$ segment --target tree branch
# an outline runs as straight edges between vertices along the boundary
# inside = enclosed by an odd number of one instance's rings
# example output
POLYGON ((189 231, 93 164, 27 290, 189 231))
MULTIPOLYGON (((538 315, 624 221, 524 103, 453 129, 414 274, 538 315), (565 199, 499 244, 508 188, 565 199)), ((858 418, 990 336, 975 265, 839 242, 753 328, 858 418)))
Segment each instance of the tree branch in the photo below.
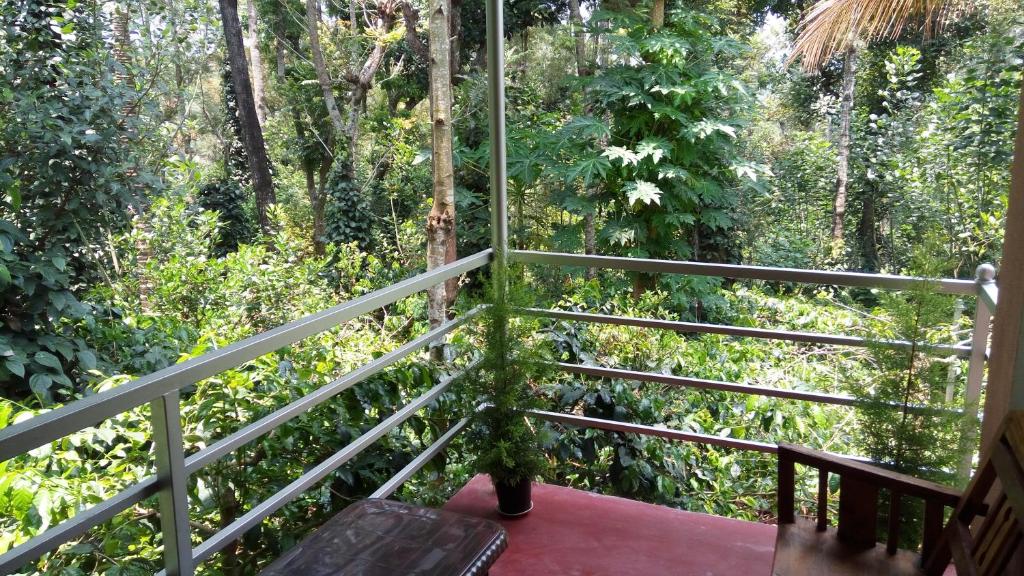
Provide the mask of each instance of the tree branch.
POLYGON ((427 47, 417 35, 416 30, 419 20, 419 15, 409 2, 401 2, 401 8, 406 30, 406 40, 414 54, 424 62, 429 62, 429 55, 427 47))

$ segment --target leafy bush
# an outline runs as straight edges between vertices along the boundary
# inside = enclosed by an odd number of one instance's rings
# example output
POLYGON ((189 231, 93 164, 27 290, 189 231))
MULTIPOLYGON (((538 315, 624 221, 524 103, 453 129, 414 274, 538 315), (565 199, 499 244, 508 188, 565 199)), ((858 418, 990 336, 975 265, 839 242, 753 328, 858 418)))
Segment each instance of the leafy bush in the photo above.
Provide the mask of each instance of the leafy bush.
POLYGON ((0 56, 0 144, 0 386, 3 397, 22 398, 32 393, 45 401, 67 398, 76 391, 75 383, 97 364, 90 345, 74 335, 72 325, 89 318, 93 311, 79 300, 90 284, 106 281, 107 270, 117 267, 108 256, 107 235, 128 225, 129 205, 137 202, 141 189, 157 187, 138 154, 138 116, 124 112, 137 106, 138 93, 114 76, 120 68, 106 49, 102 35, 105 23, 102 13, 85 4, 61 6, 48 2, 34 0, 0 5, 0 27, 4 30, 0 56))
POLYGON ((341 244, 356 243, 364 250, 368 250, 372 235, 372 225, 370 207, 357 182, 351 179, 346 162, 339 159, 332 166, 326 189, 327 199, 325 214, 325 229, 324 234, 326 243, 341 244))
POLYGON ((230 180, 208 183, 199 190, 198 203, 201 209, 218 213, 218 220, 221 224, 216 249, 217 255, 223 255, 238 249, 239 244, 251 243, 256 235, 256 227, 253 221, 249 198, 238 184, 230 180))

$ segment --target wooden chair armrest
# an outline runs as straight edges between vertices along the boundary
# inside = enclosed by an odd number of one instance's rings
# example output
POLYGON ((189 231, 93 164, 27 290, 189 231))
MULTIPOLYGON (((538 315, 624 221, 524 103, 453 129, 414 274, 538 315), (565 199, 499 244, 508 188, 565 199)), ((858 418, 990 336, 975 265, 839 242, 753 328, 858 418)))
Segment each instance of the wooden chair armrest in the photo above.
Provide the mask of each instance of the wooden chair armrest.
POLYGON ((833 454, 800 446, 788 444, 779 444, 779 459, 810 466, 843 476, 848 476, 873 485, 906 495, 952 507, 956 507, 961 495, 960 491, 937 483, 925 480, 833 454))
POLYGON ((922 541, 922 556, 926 558, 931 555, 941 536, 945 507, 956 507, 960 499, 960 492, 946 486, 888 470, 856 460, 796 445, 780 444, 778 448, 779 478, 779 524, 794 522, 795 463, 818 468, 818 530, 823 531, 827 526, 828 474, 833 473, 840 477, 840 491, 837 530, 837 537, 845 543, 859 549, 866 549, 875 546, 877 535, 879 489, 888 490, 893 496, 889 501, 889 526, 886 546, 888 554, 895 554, 899 544, 901 501, 905 495, 925 500, 925 510, 922 541))

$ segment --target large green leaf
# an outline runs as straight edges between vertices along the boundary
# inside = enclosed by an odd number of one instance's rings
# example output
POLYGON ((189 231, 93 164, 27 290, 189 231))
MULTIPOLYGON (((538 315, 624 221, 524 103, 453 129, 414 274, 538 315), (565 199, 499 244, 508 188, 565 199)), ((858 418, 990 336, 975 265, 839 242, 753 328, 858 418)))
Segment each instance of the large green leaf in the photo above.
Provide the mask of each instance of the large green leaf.
POLYGON ((19 377, 25 377, 25 366, 21 359, 15 356, 6 358, 5 363, 5 367, 13 374, 19 377))
POLYGON ((618 146, 609 146, 603 153, 604 156, 612 160, 619 160, 623 166, 630 165, 637 165, 640 159, 640 157, 633 151, 627 148, 618 146))
POLYGON ((52 368, 56 370, 62 370, 62 366, 58 358, 54 355, 45 351, 37 351, 33 357, 34 361, 46 367, 52 368))
POLYGON ((633 182, 628 182, 625 187, 627 193, 627 197, 631 205, 640 202, 647 205, 654 204, 660 204, 662 192, 655 184, 645 181, 635 181, 633 182))
POLYGON ((651 137, 643 140, 638 144, 636 154, 640 159, 649 158, 656 165, 660 160, 671 152, 671 145, 665 140, 661 138, 651 137))
POLYGON ((565 172, 569 180, 582 179, 584 187, 589 187, 592 183, 601 179, 605 178, 611 165, 607 157, 600 155, 585 157, 573 165, 565 172))
POLYGON ((42 373, 37 373, 30 376, 29 383, 30 388, 35 394, 45 395, 48 393, 53 381, 50 375, 42 373))
POLYGON ((573 118, 563 126, 563 130, 570 138, 578 138, 580 137, 595 140, 606 138, 610 135, 609 126, 603 119, 591 116, 578 116, 573 118))

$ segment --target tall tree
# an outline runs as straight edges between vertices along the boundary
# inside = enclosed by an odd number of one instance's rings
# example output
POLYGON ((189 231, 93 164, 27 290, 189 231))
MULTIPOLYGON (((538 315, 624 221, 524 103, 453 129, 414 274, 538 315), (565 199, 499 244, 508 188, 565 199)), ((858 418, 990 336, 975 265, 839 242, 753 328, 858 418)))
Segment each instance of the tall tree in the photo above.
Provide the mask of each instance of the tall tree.
POLYGON ((840 122, 837 146, 837 166, 836 181, 833 202, 833 213, 831 235, 831 244, 832 258, 836 260, 841 259, 844 249, 844 223, 848 193, 849 171, 849 161, 851 145, 851 127, 856 85, 856 75, 858 55, 858 46, 852 42, 845 51, 840 99, 840 122))
POLYGON ((265 97, 264 68, 259 46, 258 25, 258 14, 255 0, 247 0, 248 8, 248 32, 249 58, 251 69, 251 77, 257 117, 261 127, 265 125, 267 111, 265 97))
POLYGON ((802 66, 809 71, 816 70, 836 54, 844 52, 844 60, 840 115, 840 131, 837 144, 837 174, 833 208, 832 236, 832 258, 837 259, 842 256, 851 140, 850 127, 854 105, 855 79, 859 42, 898 37, 913 19, 920 20, 925 37, 929 37, 974 4, 966 0, 920 0, 896 2, 889 0, 820 0, 805 13, 799 25, 800 32, 789 60, 802 59, 802 66))
POLYGON ((345 131, 345 124, 337 105, 333 90, 333 84, 326 67, 319 39, 319 26, 320 22, 318 0, 306 0, 306 24, 309 35, 311 52, 318 82, 322 91, 327 111, 336 135, 342 135, 345 131))
POLYGON ((269 206, 276 202, 269 162, 262 131, 258 117, 248 70, 240 22, 238 14, 237 0, 219 0, 223 28, 228 59, 238 110, 238 118, 242 128, 243 144, 248 158, 256 204, 258 221, 262 232, 266 234, 273 232, 268 212, 269 206))
MULTIPOLYGON (((452 154, 451 106, 452 102, 449 23, 450 0, 431 0, 428 28, 429 36, 431 110, 432 136, 433 204, 427 220, 427 270, 438 268, 456 258, 455 229, 454 173, 452 154)), ((446 320, 447 287, 442 282, 428 290, 428 314, 431 326, 436 327, 446 320)))
POLYGON ((398 7, 392 0, 383 0, 377 4, 376 16, 373 27, 375 42, 367 58, 357 70, 354 64, 358 61, 353 59, 353 68, 349 73, 347 78, 351 84, 349 107, 349 120, 348 133, 350 157, 352 162, 350 177, 355 178, 354 172, 358 155, 359 121, 366 103, 366 98, 372 85, 373 80, 383 61, 387 48, 387 36, 390 32, 395 20, 395 13, 398 7))

